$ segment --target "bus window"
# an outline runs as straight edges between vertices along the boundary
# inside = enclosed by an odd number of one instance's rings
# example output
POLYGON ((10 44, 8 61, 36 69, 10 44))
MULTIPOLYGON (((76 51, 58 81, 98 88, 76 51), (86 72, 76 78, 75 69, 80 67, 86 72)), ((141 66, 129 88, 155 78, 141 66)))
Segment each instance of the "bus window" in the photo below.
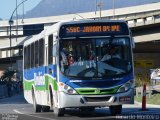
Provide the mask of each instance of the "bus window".
POLYGON ((53 53, 51 52, 53 52, 52 48, 53 50, 53 35, 50 35, 48 41, 48 64, 53 64, 53 53))
POLYGON ((30 51, 30 44, 27 48, 28 55, 27 58, 27 68, 30 68, 31 62, 31 58, 30 54, 31 56, 30 51))
POLYGON ((31 68, 35 67, 34 60, 34 51, 35 53, 34 48, 34 43, 32 43, 31 46, 31 52, 32 50, 31 55, 31 68))
POLYGON ((39 55, 38 48, 38 41, 36 41, 35 44, 35 67, 38 67, 38 60, 39 62, 38 55, 39 57, 38 53, 39 55))
POLYGON ((25 47, 24 50, 24 69, 28 68, 27 67, 27 63, 26 65, 27 59, 27 55, 28 57, 27 52, 27 47, 25 47))
POLYGON ((80 39, 62 40, 60 43, 60 54, 65 53, 65 57, 60 57, 60 68, 62 72, 63 73, 68 76, 79 77, 110 77, 112 76, 125 74, 131 70, 131 55, 129 39, 130 38, 122 38, 94 38, 80 39), (72 48, 72 64, 69 63, 69 60, 70 48, 72 48), (62 63, 61 61, 62 59, 63 61, 62 63))
POLYGON ((56 55, 57 47, 55 43, 53 46, 52 54, 53 52, 52 56, 55 57, 56 57, 56 55))
POLYGON ((39 42, 39 54, 40 52, 39 57, 39 66, 45 65, 44 64, 44 39, 40 39, 39 42))

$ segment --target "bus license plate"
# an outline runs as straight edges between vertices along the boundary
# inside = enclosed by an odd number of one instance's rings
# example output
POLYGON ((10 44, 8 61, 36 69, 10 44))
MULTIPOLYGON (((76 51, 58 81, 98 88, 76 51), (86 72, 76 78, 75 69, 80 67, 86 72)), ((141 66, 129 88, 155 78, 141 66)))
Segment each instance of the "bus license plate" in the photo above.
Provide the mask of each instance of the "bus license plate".
POLYGON ((119 97, 119 100, 120 102, 125 101, 130 101, 131 99, 131 97, 129 96, 122 96, 124 97, 119 97))

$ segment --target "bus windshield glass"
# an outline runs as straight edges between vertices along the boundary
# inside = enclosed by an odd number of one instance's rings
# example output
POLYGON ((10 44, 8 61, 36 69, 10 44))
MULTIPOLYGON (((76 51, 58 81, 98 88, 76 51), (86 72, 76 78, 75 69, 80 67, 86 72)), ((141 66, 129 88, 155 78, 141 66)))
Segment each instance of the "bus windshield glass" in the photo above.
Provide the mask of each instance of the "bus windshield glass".
POLYGON ((79 78, 90 78, 88 77, 95 78, 100 78, 104 77, 106 78, 115 76, 119 75, 123 75, 131 71, 132 67, 132 63, 131 62, 132 58, 130 44, 130 38, 126 37, 107 37, 105 38, 86 38, 66 39, 61 39, 60 42, 60 50, 59 54, 60 58, 60 69, 63 74, 67 76, 79 78))

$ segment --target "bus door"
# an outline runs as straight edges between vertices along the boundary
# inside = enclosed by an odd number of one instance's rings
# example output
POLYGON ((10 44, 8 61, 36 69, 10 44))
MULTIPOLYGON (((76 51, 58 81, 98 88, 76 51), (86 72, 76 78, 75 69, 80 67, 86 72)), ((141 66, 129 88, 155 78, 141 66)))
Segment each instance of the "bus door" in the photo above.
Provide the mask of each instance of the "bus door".
POLYGON ((46 69, 47 69, 46 72, 47 70, 47 75, 48 73, 51 78, 52 76, 52 79, 56 79, 57 68, 56 70, 57 67, 55 66, 57 65, 56 60, 56 53, 55 55, 56 51, 55 52, 56 48, 56 45, 53 45, 53 35, 50 35, 48 39, 48 65, 46 69))

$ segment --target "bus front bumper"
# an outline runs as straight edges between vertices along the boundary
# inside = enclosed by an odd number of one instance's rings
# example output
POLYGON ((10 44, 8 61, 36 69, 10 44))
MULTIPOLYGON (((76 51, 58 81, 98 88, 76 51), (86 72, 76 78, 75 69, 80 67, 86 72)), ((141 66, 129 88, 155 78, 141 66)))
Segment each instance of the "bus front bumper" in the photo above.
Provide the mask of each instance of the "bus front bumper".
POLYGON ((130 89, 130 90, 124 93, 113 94, 107 95, 70 95, 63 92, 59 92, 59 105, 58 103, 59 108, 64 108, 81 107, 91 106, 98 107, 102 107, 114 105, 130 104, 134 104, 134 89, 130 89))

